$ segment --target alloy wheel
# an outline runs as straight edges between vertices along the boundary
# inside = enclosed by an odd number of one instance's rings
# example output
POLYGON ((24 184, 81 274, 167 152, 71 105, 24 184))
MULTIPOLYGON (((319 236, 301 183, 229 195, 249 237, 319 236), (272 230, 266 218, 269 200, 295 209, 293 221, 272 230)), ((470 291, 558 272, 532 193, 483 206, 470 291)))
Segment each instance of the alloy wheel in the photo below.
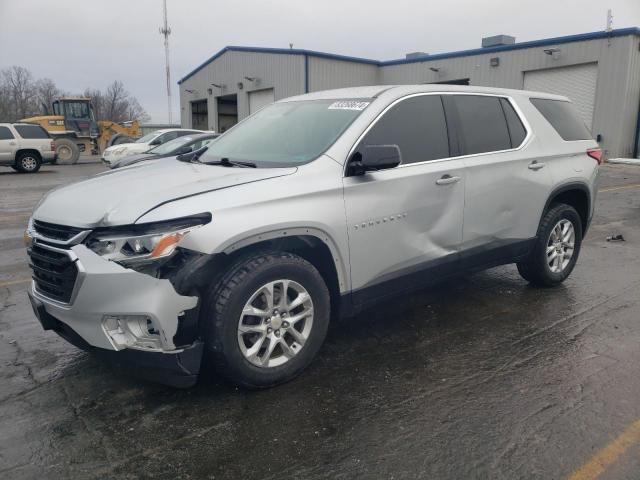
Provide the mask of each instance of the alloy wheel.
POLYGON ((561 273, 566 269, 570 262, 575 249, 575 230, 572 222, 566 219, 561 219, 552 230, 547 243, 546 256, 547 254, 547 263, 552 273, 561 273))
POLYGON ((312 298, 306 289, 298 283, 287 279, 280 279, 264 285, 254 292, 244 306, 238 325, 237 339, 243 356, 252 364, 265 369, 282 365, 298 354, 304 346, 310 335, 313 323, 314 314, 312 298))

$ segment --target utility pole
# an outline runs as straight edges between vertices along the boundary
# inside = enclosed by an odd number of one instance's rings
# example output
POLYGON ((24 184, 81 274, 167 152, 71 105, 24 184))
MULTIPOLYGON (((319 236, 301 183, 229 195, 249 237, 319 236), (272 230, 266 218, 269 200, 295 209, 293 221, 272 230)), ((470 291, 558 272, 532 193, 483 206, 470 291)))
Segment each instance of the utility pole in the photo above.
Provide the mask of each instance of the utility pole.
POLYGON ((172 125, 172 109, 171 88, 170 71, 169 48, 169 35, 171 34, 171 30, 168 25, 167 14, 167 1, 163 0, 163 4, 164 24, 159 30, 164 37, 165 56, 166 68, 167 97, 168 101, 168 123, 172 125))
POLYGON ((613 18, 612 9, 608 9, 607 12, 606 32, 611 32, 613 28, 613 18))

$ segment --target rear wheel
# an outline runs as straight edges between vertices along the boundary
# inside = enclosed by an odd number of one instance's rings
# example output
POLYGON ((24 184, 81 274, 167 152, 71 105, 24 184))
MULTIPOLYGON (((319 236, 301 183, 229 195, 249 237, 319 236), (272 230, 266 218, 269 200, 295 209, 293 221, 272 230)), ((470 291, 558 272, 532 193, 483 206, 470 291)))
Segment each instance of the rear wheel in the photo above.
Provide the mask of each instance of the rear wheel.
POLYGON ((80 154, 80 150, 77 144, 73 140, 66 138, 60 138, 55 140, 54 141, 55 148, 57 155, 57 162, 65 164, 76 164, 79 159, 80 154))
POLYGON ((15 168, 18 171, 22 173, 33 173, 37 172, 40 168, 41 164, 41 159, 37 154, 29 152, 23 152, 18 155, 16 159, 15 168))
POLYGON ((202 319, 206 327, 206 344, 216 370, 236 384, 250 388, 264 388, 285 382, 297 376, 312 360, 324 341, 329 321, 330 303, 328 290, 321 276, 314 266, 299 256, 282 252, 268 252, 245 257, 236 263, 209 294, 202 319))
POLYGON ((540 224, 534 249, 526 259, 517 264, 518 270, 522 277, 534 285, 553 286, 560 284, 569 276, 576 264, 581 247, 582 235, 582 223, 579 215, 573 207, 565 204, 557 204, 546 212, 540 224))

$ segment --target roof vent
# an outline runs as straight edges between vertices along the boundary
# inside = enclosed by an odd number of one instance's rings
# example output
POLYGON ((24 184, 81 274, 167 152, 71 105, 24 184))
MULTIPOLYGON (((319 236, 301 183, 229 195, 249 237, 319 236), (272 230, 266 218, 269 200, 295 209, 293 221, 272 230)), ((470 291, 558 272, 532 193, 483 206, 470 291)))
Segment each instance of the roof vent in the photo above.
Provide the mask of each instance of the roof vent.
POLYGON ((418 51, 416 52, 411 52, 406 54, 406 59, 414 59, 418 58, 425 57, 429 56, 429 54, 425 52, 422 52, 418 51))
POLYGON ((497 35, 489 37, 482 38, 482 48, 486 48, 507 45, 511 45, 515 43, 515 37, 508 35, 500 34, 502 35, 497 35))

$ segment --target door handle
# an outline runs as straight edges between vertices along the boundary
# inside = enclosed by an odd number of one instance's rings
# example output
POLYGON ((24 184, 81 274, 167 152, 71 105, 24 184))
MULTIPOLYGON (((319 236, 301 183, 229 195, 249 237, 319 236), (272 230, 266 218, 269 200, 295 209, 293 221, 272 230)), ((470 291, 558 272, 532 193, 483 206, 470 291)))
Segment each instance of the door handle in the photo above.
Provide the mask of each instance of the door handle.
POLYGON ((536 171, 545 167, 546 164, 541 162, 533 161, 528 166, 529 169, 532 170, 536 171))
POLYGON ((16 142, 10 142, 9 145, 16 145, 16 142))
POLYGON ((447 185, 451 184, 456 183, 462 178, 458 176, 452 176, 448 174, 445 174, 439 179, 434 182, 438 185, 447 185))

